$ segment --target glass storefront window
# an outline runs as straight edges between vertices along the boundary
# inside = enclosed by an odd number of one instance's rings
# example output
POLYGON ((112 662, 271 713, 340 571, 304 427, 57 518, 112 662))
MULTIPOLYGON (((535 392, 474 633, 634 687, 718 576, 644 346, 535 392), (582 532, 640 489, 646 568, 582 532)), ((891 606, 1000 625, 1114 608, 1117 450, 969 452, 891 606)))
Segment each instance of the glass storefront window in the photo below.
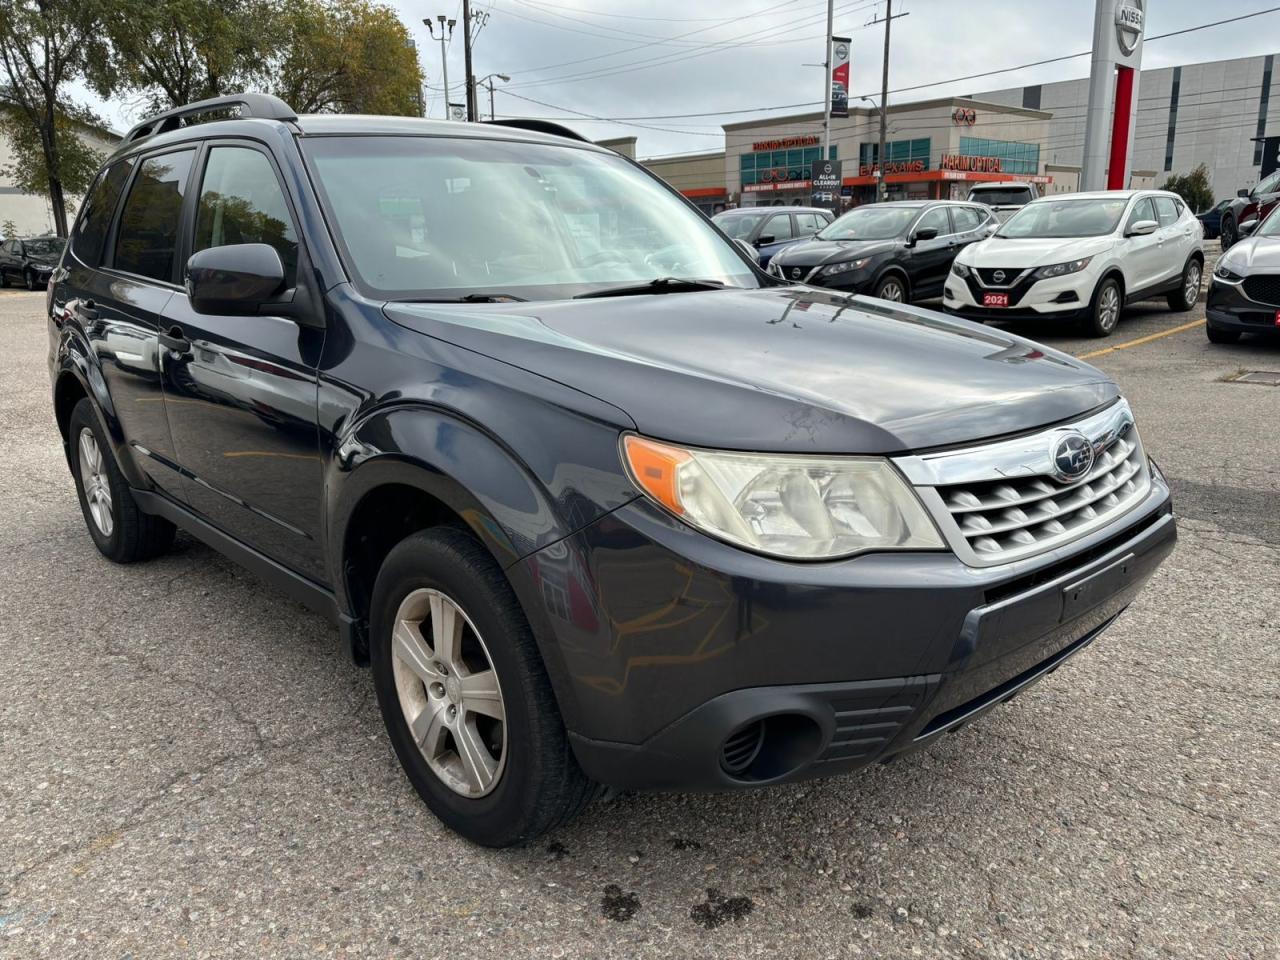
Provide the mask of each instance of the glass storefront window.
MULTIPOLYGON (((931 138, 925 138, 893 141, 886 143, 886 157, 888 163, 906 163, 914 161, 922 161, 924 171, 929 169, 931 146, 931 138)), ((859 165, 870 167, 878 162, 879 142, 865 142, 860 144, 859 153, 859 165)))
MULTIPOLYGON (((821 158, 821 147, 806 148, 744 153, 740 157, 740 173, 742 186, 761 183, 809 180, 812 164, 821 158)), ((830 148, 830 159, 838 159, 838 147, 834 145, 830 148)))
POLYGON ((959 154, 966 156, 997 157, 1001 160, 1002 172, 1014 174, 1035 174, 1039 172, 1040 144, 996 140, 985 138, 961 136, 959 154))

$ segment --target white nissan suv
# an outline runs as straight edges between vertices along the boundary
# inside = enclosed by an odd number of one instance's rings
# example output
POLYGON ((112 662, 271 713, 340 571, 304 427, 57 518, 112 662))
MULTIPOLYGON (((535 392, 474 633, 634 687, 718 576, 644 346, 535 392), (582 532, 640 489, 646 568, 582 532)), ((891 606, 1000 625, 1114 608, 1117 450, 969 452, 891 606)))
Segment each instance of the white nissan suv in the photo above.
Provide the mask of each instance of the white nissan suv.
POLYGON ((1172 310, 1191 311, 1198 299, 1204 263, 1202 226, 1176 193, 1149 190, 1084 193, 1043 198, 1027 203, 990 238, 964 248, 955 259, 945 286, 944 305, 947 311, 977 320, 1047 317, 1078 319, 1092 336, 1107 336, 1116 328, 1124 304, 1165 295, 1172 310))

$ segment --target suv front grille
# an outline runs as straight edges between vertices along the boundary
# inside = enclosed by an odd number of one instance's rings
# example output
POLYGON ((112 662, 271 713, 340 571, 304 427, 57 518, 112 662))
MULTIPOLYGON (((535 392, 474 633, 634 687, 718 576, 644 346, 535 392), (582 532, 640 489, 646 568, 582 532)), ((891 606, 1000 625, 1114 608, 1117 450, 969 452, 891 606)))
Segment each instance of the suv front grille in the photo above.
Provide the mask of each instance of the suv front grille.
POLYGON ((1035 556, 1113 523, 1143 500, 1151 486, 1146 457, 1127 405, 1122 401, 1108 410, 1079 422, 1018 439, 965 450, 899 459, 899 465, 916 486, 947 540, 965 562, 982 567, 1035 556), (1056 478, 1052 454, 1065 433, 1083 433, 1094 453, 1094 464, 1082 478, 1067 483, 1056 478))
POLYGON ((1252 300, 1259 303, 1280 307, 1280 274, 1260 274, 1247 277, 1243 283, 1243 288, 1246 295, 1252 300))
POLYGON ((983 284, 989 287, 1005 287, 1012 286, 1026 268, 974 268, 978 274, 983 284), (994 275, 1000 274, 999 279, 994 275))

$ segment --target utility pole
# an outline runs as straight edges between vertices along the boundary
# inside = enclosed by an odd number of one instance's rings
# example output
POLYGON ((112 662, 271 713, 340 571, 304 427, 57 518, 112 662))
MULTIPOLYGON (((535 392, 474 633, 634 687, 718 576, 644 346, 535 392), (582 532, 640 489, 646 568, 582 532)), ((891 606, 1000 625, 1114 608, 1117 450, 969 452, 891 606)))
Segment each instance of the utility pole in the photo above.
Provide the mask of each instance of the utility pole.
MULTIPOLYGON (((437 16, 441 31, 440 37, 442 64, 442 81, 444 89, 444 113, 445 119, 450 119, 449 88, 447 66, 447 42, 451 37, 457 19, 447 19, 443 13, 437 16)), ((428 28, 429 32, 434 39, 435 36, 433 24, 430 18, 424 18, 423 22, 428 28)))
POLYGON ((832 42, 831 38, 834 30, 834 0, 827 0, 826 32, 824 37, 823 76, 824 128, 824 142, 822 160, 830 160, 831 103, 832 99, 831 76, 831 52, 832 42))
MULTIPOLYGON (((887 195, 886 173, 887 102, 889 78, 890 32, 892 20, 909 14, 905 13, 894 15, 892 11, 892 0, 886 0, 886 8, 884 20, 885 30, 882 81, 880 105, 879 142, 877 160, 878 183, 877 188, 877 202, 883 201, 887 195)), ((871 22, 878 23, 878 19, 871 22)))
POLYGON ((464 53, 466 84, 466 98, 467 120, 474 123, 478 118, 476 109, 475 84, 472 68, 472 44, 470 0, 462 0, 464 35, 464 53))
POLYGON ((494 80, 497 79, 503 82, 509 82, 510 78, 507 74, 495 73, 486 76, 478 81, 478 85, 487 87, 489 93, 490 105, 490 120, 496 120, 496 113, 494 103, 494 80))

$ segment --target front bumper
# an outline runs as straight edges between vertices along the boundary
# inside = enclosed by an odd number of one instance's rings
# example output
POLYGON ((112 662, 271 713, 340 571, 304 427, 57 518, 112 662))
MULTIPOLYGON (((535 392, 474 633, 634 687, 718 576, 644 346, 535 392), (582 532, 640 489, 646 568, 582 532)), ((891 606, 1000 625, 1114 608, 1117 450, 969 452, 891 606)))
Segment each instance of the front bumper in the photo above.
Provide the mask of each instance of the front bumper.
POLYGON ((523 561, 542 594, 559 658, 560 695, 572 697, 570 738, 582 769, 600 782, 628 789, 730 789, 839 773, 921 746, 1021 690, 1093 640, 1127 606, 1176 543, 1169 488, 1155 476, 1148 496, 1120 521, 1072 544, 1025 561, 978 569, 945 552, 871 554, 838 563, 786 563, 745 553, 693 532, 642 499, 523 561), (727 770, 726 746, 740 758, 758 738, 749 764, 727 770))
POLYGON ((944 309, 950 313, 977 320, 1008 320, 1034 318, 1078 319, 1087 314, 1095 281, 1088 271, 1050 279, 1034 280, 1029 273, 1007 287, 983 287, 971 271, 969 277, 961 278, 952 270, 944 286, 944 309), (1009 307, 991 308, 982 306, 984 292, 1001 293, 1009 295, 1009 307))
POLYGON ((1211 281, 1206 300, 1206 317, 1209 325, 1216 328, 1259 333, 1280 332, 1280 306, 1261 303, 1250 299, 1245 295, 1242 284, 1225 283, 1215 276, 1211 281))

